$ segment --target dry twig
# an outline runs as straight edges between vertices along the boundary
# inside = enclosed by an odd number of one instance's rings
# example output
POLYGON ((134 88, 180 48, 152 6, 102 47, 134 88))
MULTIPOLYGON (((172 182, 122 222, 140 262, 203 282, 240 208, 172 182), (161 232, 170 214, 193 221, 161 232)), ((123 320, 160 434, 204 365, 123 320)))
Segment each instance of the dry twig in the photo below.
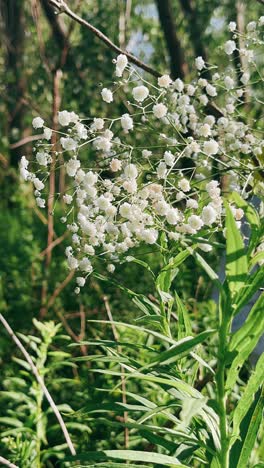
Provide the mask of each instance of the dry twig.
POLYGON ((47 399, 58 421, 61 428, 70 451, 72 455, 76 455, 76 452, 65 424, 59 411, 44 382, 42 378, 39 374, 37 368, 34 363, 31 357, 21 342, 15 334, 10 326, 3 316, 4 315, 0 314, 0 320, 7 332, 20 350, 24 356, 30 367, 37 381, 41 388, 43 393, 47 399))
POLYGON ((61 0, 49 0, 49 3, 54 7, 61 13, 65 14, 80 24, 84 26, 88 29, 94 34, 102 41, 111 49, 117 53, 126 55, 130 62, 134 63, 135 65, 156 77, 162 76, 158 71, 147 65, 132 54, 122 49, 115 44, 104 34, 98 29, 82 18, 73 12, 69 7, 65 1, 61 0))

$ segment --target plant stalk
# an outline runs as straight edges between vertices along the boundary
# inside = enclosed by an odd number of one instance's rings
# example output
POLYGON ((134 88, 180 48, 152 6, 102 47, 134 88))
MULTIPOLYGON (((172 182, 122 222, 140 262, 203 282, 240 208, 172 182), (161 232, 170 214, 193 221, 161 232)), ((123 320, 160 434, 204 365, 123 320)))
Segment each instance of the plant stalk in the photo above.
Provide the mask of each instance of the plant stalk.
POLYGON ((228 428, 226 406, 225 379, 225 360, 227 344, 227 338, 229 330, 230 325, 230 321, 228 317, 223 317, 222 322, 220 325, 219 334, 219 342, 218 365, 218 370, 216 375, 217 391, 217 398, 219 414, 220 424, 220 430, 221 448, 218 456, 221 468, 229 468, 229 449, 228 428))

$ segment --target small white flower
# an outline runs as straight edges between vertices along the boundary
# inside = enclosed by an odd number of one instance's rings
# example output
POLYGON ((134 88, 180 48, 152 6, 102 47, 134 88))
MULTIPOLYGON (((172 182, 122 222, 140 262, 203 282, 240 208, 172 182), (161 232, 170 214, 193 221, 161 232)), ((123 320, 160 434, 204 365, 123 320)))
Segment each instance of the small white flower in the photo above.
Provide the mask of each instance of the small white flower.
POLYGON ((62 148, 68 151, 73 151, 77 149, 78 144, 73 138, 67 137, 64 137, 60 138, 60 141, 62 148))
POLYGON ((115 270, 115 265, 113 264, 108 264, 106 268, 108 272, 113 273, 115 270))
POLYGON ((166 165, 171 167, 173 166, 175 161, 175 157, 170 151, 166 151, 164 154, 164 158, 166 165))
POLYGON ((77 134, 80 139, 85 139, 83 140, 87 139, 87 130, 83 123, 77 122, 74 128, 76 130, 77 134))
POLYGON ((165 163, 166 162, 160 162, 157 168, 157 175, 159 179, 165 179, 167 174, 167 167, 165 163))
POLYGON ((102 130, 104 126, 104 120, 101 118, 94 118, 93 122, 91 126, 91 130, 94 131, 98 130, 102 130))
POLYGON ((215 87, 210 84, 207 84, 206 87, 206 91, 209 96, 213 97, 217 96, 217 92, 215 87))
POLYGON ((52 135, 52 129, 45 127, 44 130, 44 137, 46 140, 50 140, 52 135))
POLYGON ((119 54, 116 60, 116 76, 121 77, 122 77, 124 71, 128 63, 128 59, 127 59, 126 55, 122 54, 119 54))
POLYGON ((205 69, 205 63, 202 57, 200 56, 196 58, 195 61, 195 65, 198 71, 199 69, 199 71, 202 70, 204 67, 205 69))
POLYGON ((172 81, 169 75, 166 74, 158 78, 158 84, 159 86, 164 88, 168 88, 172 82, 172 81))
POLYGON ((112 172, 116 172, 120 170, 122 166, 122 164, 120 160, 114 158, 114 160, 113 158, 110 164, 110 168, 112 172))
POLYGON ((176 225, 179 221, 179 213, 177 209, 173 208, 172 208, 167 212, 166 217, 167 222, 171 225, 176 225))
POLYGON ((167 112, 167 107, 162 103, 158 103, 153 106, 153 113, 156 118, 160 119, 166 116, 167 112))
POLYGON ((85 174, 84 181, 84 183, 90 186, 92 186, 96 184, 98 179, 98 175, 95 173, 91 171, 89 171, 89 172, 85 174))
POLYGON ((207 137, 211 135, 211 128, 209 124, 207 123, 204 124, 199 128, 198 133, 200 136, 207 137))
POLYGON ((213 224, 216 221, 217 217, 217 213, 212 206, 208 205, 203 208, 201 217, 204 224, 209 226, 213 224))
POLYGON ((63 197, 63 201, 67 204, 71 204, 73 200, 73 197, 71 195, 67 194, 66 193, 63 197))
POLYGON ((178 183, 178 187, 184 192, 188 192, 192 189, 191 188, 189 181, 185 178, 181 179, 178 183))
POLYGON ((203 225, 203 221, 202 221, 201 217, 200 217, 196 215, 191 215, 188 219, 188 223, 191 228, 195 230, 195 231, 200 230, 203 225))
POLYGON ((214 140, 211 139, 211 140, 205 142, 204 145, 203 151, 208 155, 214 155, 218 153, 219 147, 218 143, 214 140))
POLYGON ((233 79, 229 76, 226 76, 224 80, 224 82, 225 86, 228 90, 233 89, 235 84, 233 79))
POLYGON ((202 94, 199 98, 200 103, 205 106, 208 104, 208 97, 204 94, 202 94))
POLYGON ((111 103, 113 100, 113 96, 112 91, 106 88, 103 88, 101 92, 102 99, 107 103, 111 103))
POLYGON ((128 202, 127 204, 126 202, 122 204, 119 209, 119 212, 122 217, 125 218, 129 219, 129 218, 131 214, 132 207, 128 202))
POLYGON ((121 125, 125 132, 129 132, 128 131, 133 129, 133 119, 126 113, 127 114, 123 114, 121 118, 121 125))
POLYGON ((67 259, 68 266, 70 270, 73 270, 78 268, 78 260, 74 257, 71 255, 69 255, 67 259))
POLYGON ((141 102, 145 100, 148 96, 149 95, 149 91, 147 87, 142 85, 140 86, 136 86, 138 87, 133 88, 132 93, 133 96, 136 101, 141 102))
POLYGON ((47 166, 47 165, 49 161, 50 157, 47 153, 43 152, 37 152, 36 157, 36 159, 39 164, 39 165, 46 166, 47 166))
POLYGON ((189 96, 193 96, 195 93, 195 87, 193 85, 189 84, 187 87, 187 93, 189 96))
POLYGON ((34 185, 36 189, 36 190, 40 191, 44 189, 43 188, 45 187, 44 183, 38 178, 36 176, 33 180, 34 185))
POLYGON ((257 25, 255 21, 252 21, 248 23, 246 28, 248 32, 252 32, 255 31, 257 25))
POLYGON ((93 269, 90 261, 86 256, 85 258, 84 258, 79 262, 79 266, 80 270, 84 272, 91 273, 93 269))
POLYGON ((45 200, 39 197, 37 197, 36 200, 37 206, 41 208, 45 208, 45 200))
POLYGON ((198 208, 198 202, 194 199, 188 199, 186 203, 186 206, 187 208, 196 209, 198 208))
POLYGON ((138 174, 138 172, 137 167, 133 164, 129 164, 125 167, 124 172, 124 174, 126 178, 133 179, 137 178, 138 174))
POLYGON ((38 129, 38 128, 42 128, 44 124, 44 120, 40 117, 35 117, 32 122, 32 124, 33 128, 38 129))
POLYGON ((70 159, 66 164, 66 170, 67 174, 71 177, 74 177, 76 173, 80 166, 80 161, 76 159, 70 159))
POLYGON ((229 31, 234 32, 236 29, 236 23, 232 21, 231 21, 228 26, 229 30, 229 31))
POLYGON ((84 286, 86 281, 84 277, 77 277, 76 280, 76 282, 79 287, 83 287, 84 286))
POLYGON ((241 79, 240 79, 243 84, 246 85, 248 84, 250 78, 250 74, 248 72, 244 72, 242 75, 241 79))
POLYGON ((182 80, 179 78, 177 78, 174 82, 174 88, 180 93, 182 92, 184 88, 184 84, 182 80))
POLYGON ((227 55, 231 55, 236 49, 236 45, 235 41, 231 40, 229 40, 225 43, 224 48, 224 49, 227 55))
POLYGON ((150 151, 146 149, 145 148, 142 152, 143 159, 144 158, 148 158, 152 155, 152 151, 150 151))
POLYGON ((76 123, 78 120, 78 115, 73 112, 69 112, 65 110, 63 111, 58 112, 58 120, 61 126, 67 126, 72 122, 76 123))

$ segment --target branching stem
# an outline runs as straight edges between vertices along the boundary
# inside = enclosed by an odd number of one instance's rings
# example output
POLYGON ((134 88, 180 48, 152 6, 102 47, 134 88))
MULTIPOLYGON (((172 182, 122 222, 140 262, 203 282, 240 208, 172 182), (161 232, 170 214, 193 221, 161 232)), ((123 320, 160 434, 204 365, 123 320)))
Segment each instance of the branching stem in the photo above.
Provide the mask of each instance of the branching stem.
POLYGON ((20 350, 24 356, 26 360, 30 366, 33 373, 37 381, 41 388, 43 393, 47 399, 58 421, 70 451, 72 455, 76 455, 76 452, 67 429, 65 424, 59 411, 54 401, 44 383, 43 379, 39 374, 37 369, 31 357, 8 323, 5 319, 1 313, 0 315, 0 321, 3 325, 7 332, 20 350))

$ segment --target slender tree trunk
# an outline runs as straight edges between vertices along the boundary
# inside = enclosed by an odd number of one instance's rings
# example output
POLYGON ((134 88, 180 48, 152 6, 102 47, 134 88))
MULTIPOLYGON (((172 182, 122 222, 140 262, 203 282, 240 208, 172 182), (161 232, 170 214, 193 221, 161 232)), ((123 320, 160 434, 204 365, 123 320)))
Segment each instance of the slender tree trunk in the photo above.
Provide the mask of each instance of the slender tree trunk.
MULTIPOLYGON (((204 46, 203 41, 203 31, 201 26, 199 23, 199 17, 197 12, 195 8, 194 2, 191 0, 180 0, 181 7, 184 15, 188 21, 188 32, 194 53, 196 57, 201 56, 207 62, 207 52, 204 46)), ((205 78, 210 79, 210 71, 206 69, 203 71, 203 75, 205 78)))
POLYGON ((172 5, 171 0, 156 0, 159 16, 160 22, 164 35, 167 47, 169 57, 170 61, 170 66, 171 74, 172 78, 179 78, 183 79, 188 72, 188 66, 185 60, 183 51, 179 40, 177 35, 177 31, 172 5))

